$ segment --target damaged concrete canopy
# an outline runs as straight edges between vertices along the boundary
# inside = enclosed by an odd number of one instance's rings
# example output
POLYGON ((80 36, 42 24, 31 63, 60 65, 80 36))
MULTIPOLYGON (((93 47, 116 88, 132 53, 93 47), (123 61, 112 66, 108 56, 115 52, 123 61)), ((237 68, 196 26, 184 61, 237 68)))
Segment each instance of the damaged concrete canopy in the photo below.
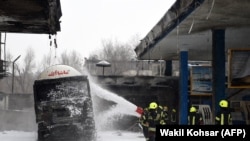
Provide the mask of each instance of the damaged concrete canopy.
POLYGON ((60 0, 6 0, 0 0, 0 32, 26 33, 47 34, 56 34, 59 30, 60 32, 60 22, 59 20, 62 15, 61 9, 60 0))

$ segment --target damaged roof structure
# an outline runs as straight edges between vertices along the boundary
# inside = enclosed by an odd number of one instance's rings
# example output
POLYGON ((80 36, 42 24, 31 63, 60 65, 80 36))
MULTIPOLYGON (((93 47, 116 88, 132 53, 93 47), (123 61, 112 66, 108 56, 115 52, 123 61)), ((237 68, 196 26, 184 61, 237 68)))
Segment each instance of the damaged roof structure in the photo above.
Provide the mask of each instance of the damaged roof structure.
POLYGON ((139 59, 144 60, 150 59, 155 60, 178 60, 179 50, 183 48, 189 50, 189 60, 197 60, 212 61, 212 55, 211 51, 212 47, 212 30, 219 29, 225 29, 225 49, 234 48, 250 48, 250 40, 245 39, 250 35, 250 0, 177 0, 163 16, 159 21, 148 33, 141 41, 139 45, 136 47, 135 51, 139 59))
POLYGON ((59 31, 61 30, 60 27, 60 18, 62 15, 61 9, 60 0, 0 0, 0 32, 19 33, 24 33, 45 34, 55 34, 59 31))

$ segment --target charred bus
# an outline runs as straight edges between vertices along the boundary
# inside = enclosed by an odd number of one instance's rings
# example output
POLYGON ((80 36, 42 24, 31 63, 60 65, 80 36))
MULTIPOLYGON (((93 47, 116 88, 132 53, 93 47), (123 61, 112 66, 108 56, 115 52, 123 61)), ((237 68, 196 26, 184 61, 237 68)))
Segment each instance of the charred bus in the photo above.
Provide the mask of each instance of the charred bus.
POLYGON ((91 99, 89 82, 87 76, 83 75, 72 67, 64 65, 54 65, 43 71, 33 85, 36 121, 38 128, 38 141, 88 141, 92 141, 96 140, 96 133, 94 117, 92 99, 91 99))

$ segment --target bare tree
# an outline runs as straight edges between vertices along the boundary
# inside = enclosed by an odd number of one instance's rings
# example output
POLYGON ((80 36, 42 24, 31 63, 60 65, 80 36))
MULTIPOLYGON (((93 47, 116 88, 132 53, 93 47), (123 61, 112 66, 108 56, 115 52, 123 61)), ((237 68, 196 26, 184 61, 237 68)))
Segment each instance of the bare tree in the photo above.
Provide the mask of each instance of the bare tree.
POLYGON ((82 70, 83 72, 83 59, 82 59, 80 54, 74 50, 68 53, 66 52, 68 51, 64 51, 61 55, 59 59, 59 64, 69 65, 70 66, 81 72, 82 70))
POLYGON ((15 67, 18 74, 16 75, 18 75, 15 80, 16 80, 20 89, 19 93, 32 93, 33 91, 33 86, 32 88, 34 81, 34 74, 33 72, 36 66, 35 63, 34 58, 35 60, 35 54, 33 49, 32 48, 28 48, 25 55, 23 65, 24 63, 23 68, 19 67, 20 66, 15 67))
POLYGON ((54 64, 54 62, 55 58, 52 58, 50 53, 46 54, 45 54, 42 59, 37 68, 35 69, 37 69, 35 73, 35 75, 37 78, 39 74, 43 71, 49 67, 54 64))
MULTIPOLYGON (((76 69, 81 72, 82 70, 83 72, 83 60, 81 59, 81 55, 75 51, 69 52, 68 54, 65 50, 58 58, 53 58, 52 59, 50 55, 45 55, 39 66, 40 67, 36 67, 35 56, 34 50, 32 48, 28 48, 24 57, 20 58, 24 61, 22 63, 18 63, 22 61, 19 61, 14 64, 15 65, 14 74, 15 72, 14 81, 14 92, 17 93, 32 93, 33 91, 33 87, 34 81, 41 72, 45 70, 52 65, 53 65, 53 59, 58 59, 59 64, 69 65, 70 66, 76 69)), ((11 92, 12 82, 12 75, 9 76, 0 80, 0 91, 11 92)), ((11 63, 13 57, 9 52, 7 55, 7 60, 11 63)), ((8 69, 12 70, 12 65, 10 65, 8 69)))
POLYGON ((135 54, 131 45, 127 44, 123 44, 116 41, 108 40, 103 40, 102 42, 103 50, 100 51, 99 54, 100 59, 112 61, 121 61, 130 60, 135 57, 135 54))
POLYGON ((96 59, 97 58, 100 60, 105 60, 110 62, 111 64, 110 73, 114 75, 118 75, 125 71, 128 67, 126 66, 130 64, 126 62, 133 60, 136 58, 136 53, 135 55, 134 49, 135 47, 138 43, 135 42, 135 38, 134 40, 131 40, 130 43, 121 43, 116 40, 102 40, 102 50, 99 50, 98 54, 94 54, 90 55, 89 59, 94 58, 96 59))

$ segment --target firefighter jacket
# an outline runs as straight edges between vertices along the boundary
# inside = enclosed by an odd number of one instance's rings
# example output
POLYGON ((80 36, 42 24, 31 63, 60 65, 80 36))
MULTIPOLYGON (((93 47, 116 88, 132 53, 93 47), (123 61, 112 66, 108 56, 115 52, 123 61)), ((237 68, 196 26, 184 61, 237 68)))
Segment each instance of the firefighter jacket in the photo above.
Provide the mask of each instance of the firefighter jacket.
POLYGON ((215 123, 217 125, 231 125, 232 123, 232 121, 231 112, 229 108, 221 108, 221 110, 216 114, 215 123))
POLYGON ((203 119, 201 114, 197 112, 189 112, 188 119, 188 125, 202 125, 203 123, 203 119))
POLYGON ((141 125, 144 127, 148 127, 147 119, 148 111, 149 110, 145 109, 144 110, 142 114, 139 119, 140 126, 141 125))
POLYGON ((170 115, 170 124, 177 124, 177 116, 176 109, 172 109, 170 115))
POLYGON ((156 125, 160 124, 160 114, 158 109, 150 109, 147 115, 146 120, 148 124, 148 131, 151 132, 155 132, 156 130, 156 125))
POLYGON ((169 114, 167 110, 162 110, 161 112, 160 123, 161 125, 165 125, 169 123, 169 114))

